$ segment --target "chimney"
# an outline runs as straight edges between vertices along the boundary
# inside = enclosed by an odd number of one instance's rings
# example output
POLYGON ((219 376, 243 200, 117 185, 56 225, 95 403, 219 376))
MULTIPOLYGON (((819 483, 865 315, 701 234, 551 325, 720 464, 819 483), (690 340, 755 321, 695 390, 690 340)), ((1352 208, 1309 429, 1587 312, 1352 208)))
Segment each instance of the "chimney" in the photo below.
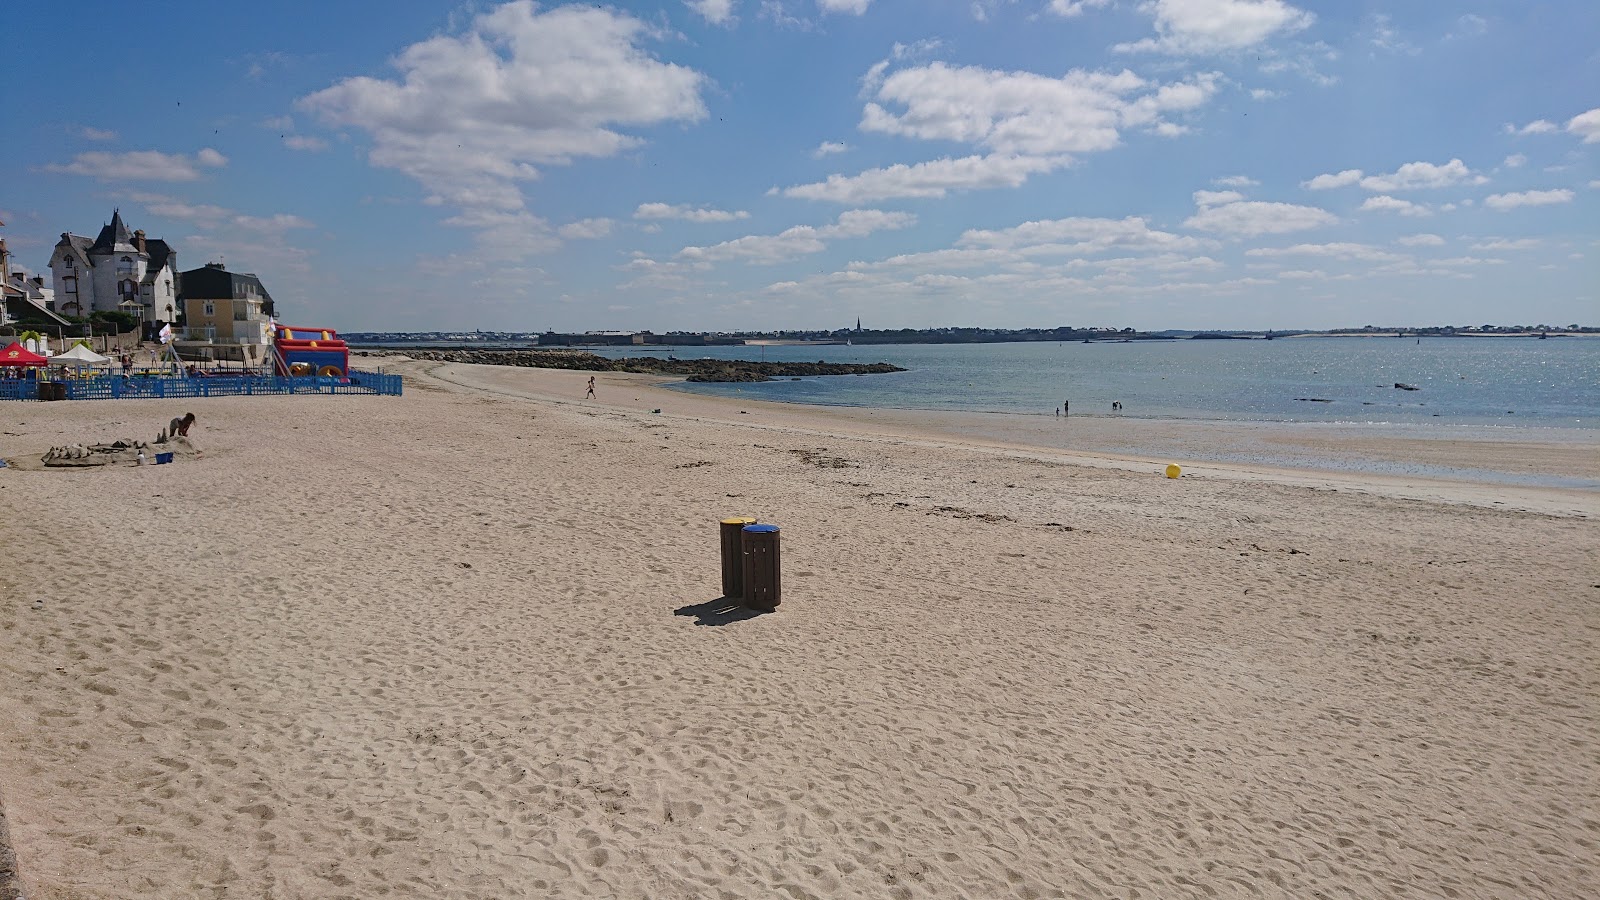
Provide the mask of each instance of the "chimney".
POLYGON ((146 238, 145 233, 142 229, 134 231, 134 243, 136 250, 142 254, 146 253, 146 238))
POLYGON ((9 283, 11 279, 10 266, 10 255, 6 247, 4 238, 0 238, 0 280, 9 283))

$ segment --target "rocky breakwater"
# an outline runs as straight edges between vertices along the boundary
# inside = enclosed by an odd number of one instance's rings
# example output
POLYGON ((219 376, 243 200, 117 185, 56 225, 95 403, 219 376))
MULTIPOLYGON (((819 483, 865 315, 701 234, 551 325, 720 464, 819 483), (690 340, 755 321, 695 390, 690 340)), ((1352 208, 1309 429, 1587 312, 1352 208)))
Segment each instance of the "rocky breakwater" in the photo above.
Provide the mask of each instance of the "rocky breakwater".
MULTIPOLYGON (((638 373, 658 375, 677 375, 696 382, 758 382, 780 377, 880 374, 905 370, 887 363, 862 364, 815 362, 762 362, 739 360, 655 358, 608 358, 586 352, 559 350, 490 350, 468 349, 429 350, 402 350, 404 355, 413 359, 474 364, 638 373)), ((371 356, 390 355, 384 351, 370 351, 371 356)))

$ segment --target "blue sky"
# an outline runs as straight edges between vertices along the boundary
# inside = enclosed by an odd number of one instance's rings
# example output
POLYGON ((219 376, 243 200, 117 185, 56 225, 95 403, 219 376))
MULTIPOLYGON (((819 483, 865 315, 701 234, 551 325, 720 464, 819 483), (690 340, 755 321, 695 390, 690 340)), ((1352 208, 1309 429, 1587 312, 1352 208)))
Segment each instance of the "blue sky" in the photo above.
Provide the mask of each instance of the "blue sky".
POLYGON ((930 326, 1260 328, 1600 322, 1600 6, 1592 2, 1290 3, 1279 0, 720 0, 612 5, 281 2, 269 4, 158 3, 146 7, 27 4, 10 11, 0 216, 17 263, 40 272, 61 231, 93 236, 112 213, 176 247, 184 270, 214 260, 261 276, 289 323, 355 330, 706 330, 930 326))

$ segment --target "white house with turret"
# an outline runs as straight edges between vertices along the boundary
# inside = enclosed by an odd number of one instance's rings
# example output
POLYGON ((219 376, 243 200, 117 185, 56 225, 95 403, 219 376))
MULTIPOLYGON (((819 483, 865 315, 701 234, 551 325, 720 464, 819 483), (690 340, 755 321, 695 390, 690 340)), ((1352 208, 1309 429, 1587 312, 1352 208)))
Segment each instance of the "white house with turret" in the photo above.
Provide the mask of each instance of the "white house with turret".
POLYGON ((147 323, 175 321, 180 309, 176 294, 176 252, 162 239, 147 239, 143 230, 129 231, 120 217, 120 211, 114 211, 111 223, 104 226, 95 239, 63 232, 51 255, 50 265, 57 312, 70 316, 86 316, 97 310, 115 310, 130 313, 147 323))

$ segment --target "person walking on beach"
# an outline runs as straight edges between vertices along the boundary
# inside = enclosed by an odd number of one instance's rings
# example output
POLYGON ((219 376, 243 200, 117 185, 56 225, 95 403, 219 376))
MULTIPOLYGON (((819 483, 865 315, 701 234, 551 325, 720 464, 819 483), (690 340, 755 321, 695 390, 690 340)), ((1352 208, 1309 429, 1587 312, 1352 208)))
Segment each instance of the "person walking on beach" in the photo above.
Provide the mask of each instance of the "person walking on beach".
POLYGON ((1070 417, 1070 401, 1064 400, 1062 411, 1063 417, 1070 417))
POLYGON ((596 398, 595 387, 595 377, 591 375, 588 380, 587 385, 587 390, 585 398, 596 398))

